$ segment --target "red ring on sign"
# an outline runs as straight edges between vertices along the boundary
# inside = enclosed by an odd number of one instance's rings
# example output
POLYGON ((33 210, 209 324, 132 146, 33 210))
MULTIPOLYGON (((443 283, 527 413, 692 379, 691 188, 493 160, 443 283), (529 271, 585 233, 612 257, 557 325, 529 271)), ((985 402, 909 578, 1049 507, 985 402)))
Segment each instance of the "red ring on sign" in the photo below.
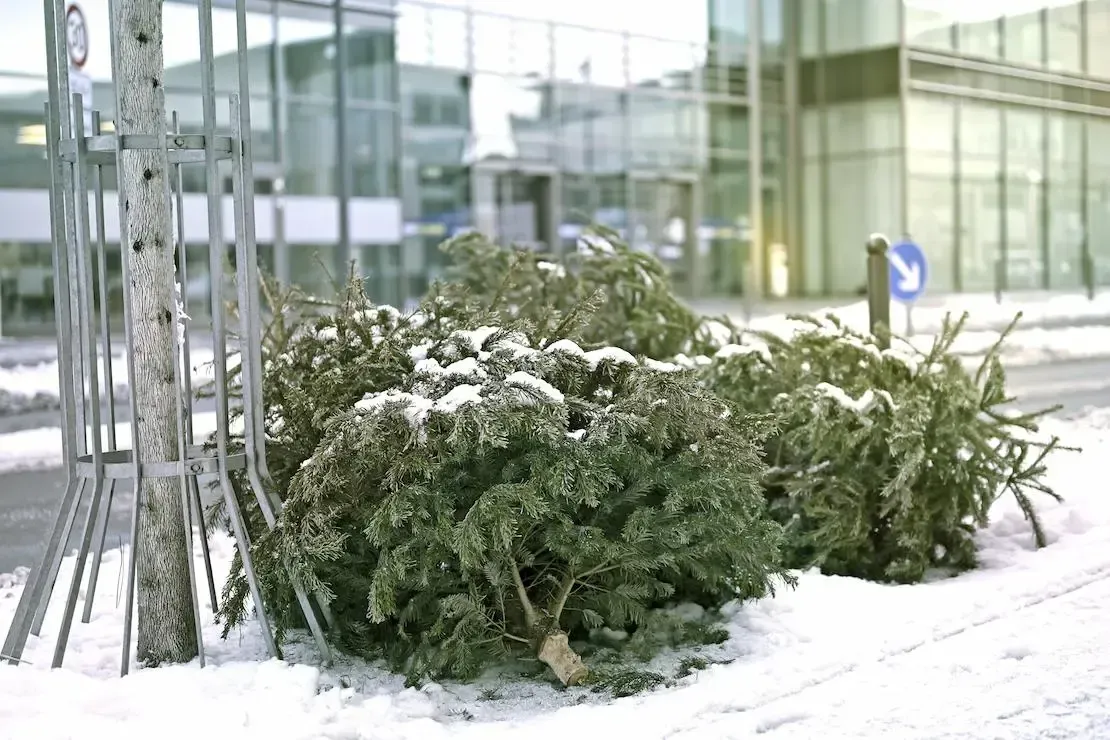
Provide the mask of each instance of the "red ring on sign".
POLYGON ((68 56, 71 64, 78 69, 82 68, 87 61, 89 41, 88 27, 83 11, 75 4, 70 4, 67 8, 65 17, 66 21, 66 44, 68 56), (70 39, 70 26, 75 23, 79 25, 83 39, 83 48, 78 55, 70 39))

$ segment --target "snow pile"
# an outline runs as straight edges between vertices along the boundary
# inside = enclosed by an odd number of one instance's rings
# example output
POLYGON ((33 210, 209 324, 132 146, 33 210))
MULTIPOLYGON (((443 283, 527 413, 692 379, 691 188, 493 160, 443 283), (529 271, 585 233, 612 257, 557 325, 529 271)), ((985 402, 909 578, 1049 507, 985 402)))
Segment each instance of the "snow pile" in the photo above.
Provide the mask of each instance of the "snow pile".
MULTIPOLYGON (((1110 572, 1110 498, 1090 483, 1103 477, 1102 461, 1110 452, 1110 412, 1101 411, 1077 420, 1050 422, 1051 430, 1085 451, 1060 454, 1051 462, 1050 483, 1066 496, 1064 504, 1041 504, 1042 518, 1052 544, 1040 551, 1032 551, 1028 525, 1008 497, 994 506, 994 523, 979 535, 982 565, 978 571, 917 586, 889 586, 804 572, 796 590, 727 611, 730 639, 703 652, 706 659, 733 661, 698 670, 669 688, 612 702, 585 689, 557 690, 546 684, 499 681, 495 676, 471 686, 433 684, 407 689, 400 678, 358 661, 342 660, 329 670, 268 660, 254 625, 223 642, 209 616, 205 631, 210 667, 183 666, 135 672, 126 679, 116 678, 121 619, 115 592, 122 553, 108 552, 91 624, 75 624, 64 669, 47 671, 60 617, 61 595, 72 574, 73 558, 66 559, 41 639, 31 638, 24 667, 0 666, 0 738, 141 737, 167 732, 167 717, 172 717, 171 737, 188 737, 213 731, 241 738, 382 738, 499 740, 520 737, 634 737, 638 740, 763 737, 778 738, 1110 738, 1110 572)), ((0 578, 0 633, 6 632, 21 586, 0 578)), ((232 554, 228 539, 213 537, 213 554, 221 579, 232 554)), ((311 664, 314 654, 307 640, 289 646, 288 658, 311 664)), ((663 656, 652 667, 669 674, 678 656, 663 656)))
MULTIPOLYGON (((966 311, 971 315, 971 328, 979 330, 989 328, 997 331, 1009 323, 1018 312, 1023 313, 1023 321, 1031 325, 1070 322, 1080 323, 1110 320, 1110 291, 1103 291, 1090 300, 1084 295, 1027 294, 1013 297, 1004 296, 1000 303, 993 294, 957 294, 935 299, 926 298, 913 307, 912 318, 914 330, 922 334, 933 334, 939 331, 946 313, 956 316, 966 311)), ((831 313, 856 330, 865 331, 868 326, 868 303, 864 300, 807 312, 817 315, 831 313)), ((892 302, 891 311, 891 328, 895 333, 904 334, 907 328, 906 313, 902 306, 892 302)), ((751 328, 760 329, 778 320, 779 316, 753 317, 751 328)))

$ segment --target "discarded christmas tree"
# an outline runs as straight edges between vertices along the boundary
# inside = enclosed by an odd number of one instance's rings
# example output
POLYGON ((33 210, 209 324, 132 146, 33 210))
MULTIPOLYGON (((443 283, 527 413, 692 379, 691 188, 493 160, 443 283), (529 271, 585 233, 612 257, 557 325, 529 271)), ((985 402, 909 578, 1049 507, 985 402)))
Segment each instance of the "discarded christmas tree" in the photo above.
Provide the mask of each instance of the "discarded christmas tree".
MULTIPOLYGON (((334 343, 371 344, 399 368, 414 360, 417 366, 395 388, 373 392, 327 420, 313 456, 300 464, 288 487, 280 526, 258 537, 256 563, 270 604, 292 603, 287 571, 265 565, 288 561, 310 589, 329 598, 340 646, 353 653, 384 656, 411 677, 468 677, 512 654, 540 660, 566 685, 582 682, 588 671, 569 642, 597 627, 629 629, 642 622, 651 606, 691 581, 717 602, 765 594, 777 576, 781 528, 765 518, 759 452, 764 420, 739 416, 734 408, 699 387, 692 375, 609 348, 587 352, 566 339, 534 349, 522 334, 487 328, 453 333, 435 342, 394 330, 357 341, 337 330, 334 343)), ((224 607, 228 629, 243 618, 247 589, 233 572, 224 607)), ((279 628, 299 627, 293 608, 276 611, 279 628)), ((367 354, 342 363, 354 378, 367 354)), ((320 357, 315 370, 327 377, 332 358, 320 357)), ((337 345, 323 354, 344 355, 337 345)))
POLYGON ((881 580, 912 582, 921 580, 930 568, 961 570, 975 566, 974 531, 987 524, 991 506, 1001 494, 1014 494, 1030 522, 1037 546, 1045 543, 1030 493, 1054 494, 1042 481, 1045 457, 1059 444, 1056 439, 1035 439, 1036 421, 1047 412, 1021 415, 1006 412, 1005 376, 997 353, 1006 331, 973 374, 951 350, 966 318, 945 324, 930 351, 923 353, 896 339, 894 349, 881 350, 874 338, 843 327, 833 318, 795 317, 796 325, 788 332, 749 334, 743 343, 724 347, 704 369, 706 385, 720 395, 753 410, 774 414, 781 430, 767 442, 767 460, 771 466, 766 480, 771 513, 786 526, 788 563, 793 567, 820 566, 825 572, 881 580))
POLYGON ((717 322, 702 318, 676 296, 665 266, 651 254, 631 249, 612 231, 600 227, 581 238, 578 251, 558 258, 528 249, 507 249, 474 232, 448 241, 442 247, 451 261, 445 281, 434 290, 447 302, 455 305, 468 300, 483 308, 484 321, 501 325, 522 320, 530 328, 529 337, 539 342, 559 333, 566 314, 589 299, 596 300, 597 310, 579 316, 582 322, 574 327, 573 338, 585 348, 615 346, 638 356, 669 358, 683 352, 700 351, 706 346, 712 346, 717 322))

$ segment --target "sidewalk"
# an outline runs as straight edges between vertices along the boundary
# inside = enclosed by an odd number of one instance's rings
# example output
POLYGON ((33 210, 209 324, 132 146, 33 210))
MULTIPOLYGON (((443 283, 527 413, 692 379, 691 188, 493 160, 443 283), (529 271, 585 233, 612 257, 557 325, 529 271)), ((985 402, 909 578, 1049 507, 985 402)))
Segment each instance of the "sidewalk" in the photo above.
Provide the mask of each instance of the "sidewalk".
MULTIPOLYGON (((1099 291, 1091 301, 1085 294, 1038 291, 1006 294, 1000 304, 993 294, 954 294, 924 297, 914 305, 912 312, 914 334, 932 334, 938 330, 945 315, 951 313, 955 319, 966 310, 969 314, 967 331, 998 331, 1004 329, 1019 311, 1023 314, 1019 329, 1050 329, 1110 325, 1110 289, 1099 291)), ((861 298, 823 299, 790 298, 762 301, 751 308, 751 326, 756 329, 766 320, 785 314, 802 313, 833 313, 850 326, 862 330, 868 329, 868 309, 866 300, 861 298)), ((727 316, 737 323, 747 324, 744 301, 737 299, 710 299, 690 301, 690 305, 703 314, 727 316)), ((906 333, 906 309, 894 302, 891 307, 892 330, 900 334, 906 333)))

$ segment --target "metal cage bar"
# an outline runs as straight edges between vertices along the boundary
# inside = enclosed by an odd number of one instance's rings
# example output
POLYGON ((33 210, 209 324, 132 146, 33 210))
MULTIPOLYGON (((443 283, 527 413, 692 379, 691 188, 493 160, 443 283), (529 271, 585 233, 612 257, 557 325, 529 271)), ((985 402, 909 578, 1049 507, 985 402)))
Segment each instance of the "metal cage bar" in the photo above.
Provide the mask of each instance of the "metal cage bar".
MULTIPOLYGON (((261 320, 255 229, 245 0, 236 0, 238 47, 238 92, 229 96, 230 128, 217 132, 212 0, 198 1, 202 96, 202 133, 183 133, 175 112, 168 131, 106 132, 99 111, 91 111, 92 129, 85 130, 86 101, 68 90, 64 0, 43 0, 48 48, 49 99, 45 107, 50 196, 63 446, 68 483, 40 562, 23 591, 0 654, 2 660, 19 664, 30 636, 40 634, 77 518, 84 512, 74 567, 61 609, 52 666, 61 666, 85 581, 82 622, 90 622, 118 481, 130 480, 133 492, 125 585, 120 675, 130 670, 144 479, 173 478, 178 482, 200 663, 205 661, 201 604, 194 558, 194 526, 199 537, 212 611, 218 605, 198 478, 215 475, 269 653, 280 656, 251 556, 249 534, 232 476, 242 471, 268 527, 275 526, 282 502, 270 487, 266 460, 262 379, 261 320), (177 333, 173 347, 174 382, 180 397, 175 421, 178 440, 175 460, 146 460, 138 453, 140 404, 136 393, 128 392, 130 441, 117 434, 117 397, 113 367, 113 333, 109 318, 109 290, 106 229, 105 167, 120 170, 122 152, 137 148, 156 152, 164 170, 169 229, 164 242, 176 246, 173 320, 177 333), (194 325, 188 320, 186 232, 183 167, 201 166, 206 182, 206 195, 216 427, 211 440, 198 445, 194 420, 198 402, 192 380, 194 325), (223 288, 225 250, 221 222, 222 193, 220 163, 227 160, 231 168, 237 291, 229 297, 223 288), (235 348, 240 359, 241 408, 231 408, 228 355, 235 348), (237 348, 229 345, 225 298, 233 299, 238 318, 237 348), (232 434, 232 414, 242 413, 244 426, 241 444, 232 434)), ((134 378, 138 354, 131 305, 131 262, 127 224, 127 182, 117 183, 120 230, 119 246, 124 298, 123 335, 128 378, 134 378)), ((323 599, 310 600, 301 582, 294 580, 295 593, 324 664, 331 661, 319 613, 330 619, 323 599)), ((121 63, 115 36, 110 34, 113 77, 118 80, 121 63)), ((108 0, 110 23, 116 28, 119 0, 108 0)), ((114 90, 117 116, 125 91, 114 90)))

